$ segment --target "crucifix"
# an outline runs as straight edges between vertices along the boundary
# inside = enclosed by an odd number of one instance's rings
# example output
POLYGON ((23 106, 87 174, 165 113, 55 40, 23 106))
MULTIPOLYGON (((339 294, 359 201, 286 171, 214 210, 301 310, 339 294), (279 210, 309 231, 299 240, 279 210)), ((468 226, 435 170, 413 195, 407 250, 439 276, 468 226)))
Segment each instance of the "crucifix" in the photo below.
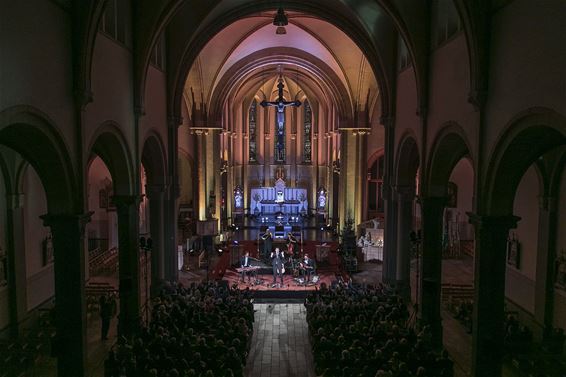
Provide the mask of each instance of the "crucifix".
POLYGON ((285 162, 285 134, 284 130, 285 122, 285 108, 290 106, 299 107, 302 102, 298 100, 294 101, 285 101, 283 95, 283 90, 284 86, 282 77, 280 75, 278 85, 278 97, 276 101, 267 101, 263 100, 260 104, 263 108, 269 106, 277 108, 277 132, 275 142, 275 161, 280 162, 285 162))

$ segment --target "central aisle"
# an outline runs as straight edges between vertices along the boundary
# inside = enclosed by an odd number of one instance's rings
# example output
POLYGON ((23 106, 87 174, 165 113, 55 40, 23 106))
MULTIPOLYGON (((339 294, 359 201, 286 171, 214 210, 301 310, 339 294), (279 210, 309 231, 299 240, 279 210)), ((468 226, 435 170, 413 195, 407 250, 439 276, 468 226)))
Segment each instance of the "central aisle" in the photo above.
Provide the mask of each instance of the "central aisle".
POLYGON ((315 377, 313 358, 310 343, 308 337, 308 328, 306 320, 306 310, 303 304, 281 303, 283 304, 255 304, 254 331, 250 352, 246 365, 245 376, 252 377, 285 376, 315 377))

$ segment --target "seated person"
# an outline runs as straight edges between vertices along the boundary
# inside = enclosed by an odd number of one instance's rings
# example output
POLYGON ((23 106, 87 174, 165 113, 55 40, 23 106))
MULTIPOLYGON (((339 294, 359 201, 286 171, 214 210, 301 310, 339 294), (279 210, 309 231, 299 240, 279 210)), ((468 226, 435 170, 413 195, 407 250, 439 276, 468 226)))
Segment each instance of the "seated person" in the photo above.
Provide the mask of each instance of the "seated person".
POLYGON ((307 253, 305 253, 303 261, 301 264, 301 266, 304 272, 305 278, 305 282, 309 282, 311 277, 314 272, 315 266, 315 262, 314 260, 309 258, 307 253))
POLYGON ((248 277, 248 283, 251 279, 251 277, 252 271, 246 271, 246 268, 252 267, 251 263, 251 259, 249 256, 249 251, 245 251, 245 255, 241 257, 240 264, 242 269, 241 272, 241 281, 244 282, 246 274, 248 277))

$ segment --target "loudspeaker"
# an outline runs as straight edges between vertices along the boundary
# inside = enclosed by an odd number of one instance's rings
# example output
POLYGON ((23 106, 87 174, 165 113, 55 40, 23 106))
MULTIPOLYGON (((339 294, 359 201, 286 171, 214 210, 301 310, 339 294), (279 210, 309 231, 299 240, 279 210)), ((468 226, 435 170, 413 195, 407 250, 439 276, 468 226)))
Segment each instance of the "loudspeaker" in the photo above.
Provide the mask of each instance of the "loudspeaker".
POLYGON ((275 227, 275 231, 278 232, 284 232, 284 226, 282 225, 276 225, 275 227))

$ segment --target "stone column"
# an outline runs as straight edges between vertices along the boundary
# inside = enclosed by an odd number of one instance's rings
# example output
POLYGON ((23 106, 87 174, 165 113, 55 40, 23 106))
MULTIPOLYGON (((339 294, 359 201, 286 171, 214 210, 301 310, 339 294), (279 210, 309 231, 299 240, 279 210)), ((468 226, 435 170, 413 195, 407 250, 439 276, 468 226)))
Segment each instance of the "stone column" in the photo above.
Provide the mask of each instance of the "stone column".
POLYGON ((139 236, 139 204, 140 200, 139 196, 133 195, 116 195, 112 199, 117 208, 118 219, 119 251, 119 277, 120 307, 119 322, 118 326, 119 334, 128 337, 137 332, 140 324, 140 259, 139 236))
POLYGON ((25 238, 23 196, 25 194, 6 194, 7 209, 6 228, 6 242, 8 266, 8 285, 10 325, 10 335, 13 339, 17 339, 19 335, 19 322, 24 319, 27 312, 27 293, 26 264, 25 253, 21 252, 25 249, 25 238))
POLYGON ((425 197, 420 199, 422 214, 422 264, 421 283, 422 291, 420 294, 420 311, 422 324, 430 326, 434 344, 438 346, 442 345, 441 304, 441 280, 442 258, 442 232, 443 216, 446 199, 445 197, 425 197))
POLYGON ((206 180, 205 147, 204 131, 200 129, 194 130, 196 136, 197 154, 196 152, 197 168, 198 202, 198 220, 206 220, 207 210, 207 203, 206 180))
POLYGON ((163 224, 164 222, 163 230, 164 250, 163 257, 164 279, 171 281, 176 281, 178 277, 177 258, 176 251, 178 242, 177 238, 178 224, 178 199, 180 195, 180 190, 178 168, 178 128, 183 123, 182 119, 171 115, 168 119, 168 137, 169 141, 168 156, 168 177, 166 189, 166 194, 164 197, 163 224))
POLYGON ((395 149, 394 128, 395 121, 394 117, 387 116, 383 116, 380 121, 384 128, 384 147, 387 152, 384 157, 384 172, 382 193, 384 201, 385 227, 384 232, 384 242, 382 276, 382 281, 387 284, 394 284, 396 280, 396 265, 397 259, 396 255, 397 249, 397 199, 393 191, 393 157, 395 149))
POLYGON ((41 216, 45 226, 50 226, 52 235, 55 269, 55 295, 56 299, 55 314, 56 337, 53 352, 57 358, 58 376, 67 377, 83 376, 86 372, 86 311, 84 278, 85 274, 85 263, 84 237, 85 225, 90 219, 91 213, 84 215, 53 215, 49 214, 41 216))
POLYGON ((507 242, 509 230, 516 227, 519 218, 515 216, 485 216, 468 213, 471 222, 475 228, 476 247, 475 252, 475 286, 473 324, 472 375, 476 377, 484 377, 501 376, 502 368, 504 329, 504 309, 506 261, 507 242))
POLYGON ((166 191, 167 187, 162 184, 146 185, 146 191, 149 201, 150 223, 150 235, 152 240, 151 261, 151 294, 152 296, 158 293, 162 282, 165 278, 165 263, 166 255, 171 253, 175 254, 175 250, 169 250, 165 248, 164 221, 164 214, 166 191))
POLYGON ((555 273, 556 247, 557 219, 557 205, 555 197, 539 197, 538 246, 536 269, 535 306, 535 316, 536 322, 542 327, 535 332, 535 337, 539 339, 547 334, 547 331, 553 327, 554 311, 554 293, 555 273))
POLYGON ((404 298, 409 299, 411 294, 410 287, 410 254, 411 250, 410 233, 412 231, 413 209, 413 202, 415 194, 414 187, 404 186, 397 186, 396 189, 398 213, 397 218, 397 231, 396 276, 396 286, 398 291, 404 298))
POLYGON ((356 193, 359 188, 358 185, 359 181, 358 178, 361 173, 358 170, 357 136, 352 129, 341 130, 341 138, 340 161, 341 161, 339 182, 339 212, 340 230, 343 230, 346 222, 350 218, 355 221, 358 209, 356 205, 356 193))

